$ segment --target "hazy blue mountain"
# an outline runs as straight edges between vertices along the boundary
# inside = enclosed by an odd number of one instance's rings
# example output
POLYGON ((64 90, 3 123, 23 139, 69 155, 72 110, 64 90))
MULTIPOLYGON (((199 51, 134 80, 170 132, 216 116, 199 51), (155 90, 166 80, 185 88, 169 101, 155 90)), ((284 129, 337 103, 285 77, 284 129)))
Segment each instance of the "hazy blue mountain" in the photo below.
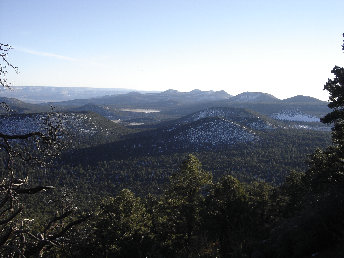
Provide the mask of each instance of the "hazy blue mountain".
POLYGON ((313 97, 300 95, 298 95, 293 97, 292 97, 282 100, 282 102, 287 103, 299 103, 316 104, 321 104, 328 103, 324 101, 322 101, 313 97))
POLYGON ((0 104, 1 102, 0 110, 0 114, 13 113, 13 112, 18 113, 27 113, 44 112, 49 111, 49 106, 44 106, 27 103, 22 101, 15 98, 0 97, 0 104))
POLYGON ((78 87, 62 87, 40 86, 13 86, 12 90, 2 89, 0 91, 0 96, 12 98, 16 98, 23 101, 30 103, 38 103, 55 102, 71 100, 76 99, 85 99, 103 96, 107 95, 122 94, 130 92, 132 90, 126 89, 102 88, 78 87))
POLYGON ((229 99, 230 102, 243 103, 276 103, 280 102, 280 100, 272 95, 270 94, 259 92, 244 92, 242 93, 237 95, 229 99))
POLYGON ((188 92, 181 92, 173 90, 168 90, 163 92, 157 93, 150 93, 130 92, 125 94, 117 95, 111 95, 100 97, 93 98, 89 99, 78 99, 74 100, 55 103, 51 103, 54 105, 59 106, 63 105, 68 106, 79 106, 88 104, 103 105, 110 105, 114 107, 146 108, 167 109, 173 108, 177 106, 208 102, 214 101, 227 100, 231 98, 231 95, 230 95, 224 91, 205 91, 195 90, 188 92))
MULTIPOLYGON (((245 92, 233 97, 224 91, 207 91, 195 90, 188 92, 181 92, 171 89, 163 92, 153 93, 130 92, 116 95, 109 95, 84 99, 77 99, 51 103, 31 104, 12 98, 3 98, 0 102, 5 102, 15 113, 29 113, 46 112, 50 110, 50 105, 54 106, 56 111, 83 112, 94 112, 104 117, 122 124, 122 125, 149 128, 154 128, 162 122, 179 118, 199 112, 212 112, 215 114, 223 112, 227 114, 230 113, 228 108, 237 108, 237 116, 241 113, 238 108, 240 108, 262 114, 289 127, 313 129, 318 130, 329 130, 329 127, 320 123, 320 118, 329 112, 326 102, 311 97, 303 96, 297 96, 283 100, 281 100, 269 94, 258 92, 245 92), (226 111, 218 109, 227 107, 226 111)), ((31 93, 35 92, 45 91, 47 87, 38 88, 32 87, 28 88, 31 93)), ((62 94, 64 88, 55 88, 48 89, 49 95, 55 90, 62 94)), ((85 88, 73 88, 75 94, 85 88)), ((6 109, 2 108, 1 113, 6 113, 6 109)), ((228 119, 228 116, 219 116, 228 119)))

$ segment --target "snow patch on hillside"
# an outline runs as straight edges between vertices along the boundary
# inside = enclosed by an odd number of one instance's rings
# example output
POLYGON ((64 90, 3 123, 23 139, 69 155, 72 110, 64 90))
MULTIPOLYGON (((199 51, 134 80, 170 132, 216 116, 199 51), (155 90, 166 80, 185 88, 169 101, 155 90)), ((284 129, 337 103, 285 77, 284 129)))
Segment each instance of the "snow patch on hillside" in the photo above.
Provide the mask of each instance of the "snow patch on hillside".
POLYGON ((217 108, 208 108, 210 109, 203 110, 192 115, 193 122, 204 118, 211 117, 226 117, 235 113, 232 111, 226 110, 226 113, 223 109, 217 108))
POLYGON ((190 143, 199 145, 208 144, 215 146, 221 144, 233 144, 241 142, 248 142, 257 139, 257 137, 254 132, 248 129, 233 122, 222 119, 218 119, 216 120, 206 121, 195 126, 188 128, 182 132, 175 135, 174 140, 185 143, 190 143))
POLYGON ((261 94, 248 93, 244 93, 246 94, 243 94, 236 96, 236 100, 239 101, 250 101, 255 100, 259 97, 261 97, 261 94))
MULTIPOLYGON (((0 131, 1 133, 13 135, 14 134, 24 134, 37 131, 42 132, 46 129, 46 125, 44 122, 48 116, 45 114, 33 114, 24 115, 20 114, 18 115, 2 116, 0 120, 0 131)), ((104 128, 101 128, 93 118, 87 114, 79 113, 65 113, 60 115, 60 120, 62 124, 64 129, 70 134, 70 133, 87 136, 92 136, 99 132, 107 134, 108 129, 104 128)))
POLYGON ((300 124, 298 125, 292 125, 291 128, 300 129, 311 130, 316 131, 329 132, 331 131, 331 127, 329 126, 323 125, 325 126, 314 125, 316 126, 304 125, 300 124))
POLYGON ((195 121, 206 118, 210 117, 214 117, 223 118, 229 121, 240 123, 242 125, 254 130, 260 130, 271 129, 276 128, 272 124, 265 120, 259 117, 240 109, 218 108, 209 108, 202 111, 198 112, 194 114, 187 120, 188 122, 195 121))
POLYGON ((273 114, 272 117, 272 118, 280 120, 290 121, 301 122, 320 122, 320 119, 317 117, 306 114, 296 111, 281 111, 283 112, 273 114))

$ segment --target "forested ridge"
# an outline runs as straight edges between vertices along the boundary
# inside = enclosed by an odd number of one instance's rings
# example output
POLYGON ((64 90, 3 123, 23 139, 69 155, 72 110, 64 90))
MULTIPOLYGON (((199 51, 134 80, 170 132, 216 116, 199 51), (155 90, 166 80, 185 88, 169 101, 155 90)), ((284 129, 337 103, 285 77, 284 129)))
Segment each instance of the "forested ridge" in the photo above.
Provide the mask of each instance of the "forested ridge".
MULTIPOLYGON (((175 113, 171 115, 149 117, 154 121, 148 127, 116 124, 97 114, 84 112, 72 116, 81 118, 78 127, 66 123, 67 112, 32 113, 26 116, 31 126, 27 131, 20 131, 18 126, 6 132, 6 123, 0 133, 1 162, 0 171, 0 252, 2 257, 341 257, 344 252, 343 226, 344 204, 344 173, 343 169, 344 149, 344 68, 335 66, 332 71, 334 78, 328 80, 324 87, 331 95, 328 104, 329 112, 320 121, 332 128, 331 135, 319 125, 312 122, 296 122, 276 121, 263 112, 263 104, 246 104, 257 107, 252 111, 224 106, 193 112, 174 120, 175 113), (224 131, 230 131, 231 135, 212 138, 209 142, 204 140, 212 131, 217 136, 224 131), (32 116, 43 125, 39 128, 32 116)), ((3 103, 7 114, 2 116, 2 121, 23 116, 12 113, 11 106, 3 103)), ((2 58, 7 62, 8 45, 1 44, 2 58)), ((3 87, 9 87, 6 81, 1 81, 3 87)), ((272 98, 263 94, 263 101, 272 98)), ((299 98, 289 100, 295 104, 299 98)))

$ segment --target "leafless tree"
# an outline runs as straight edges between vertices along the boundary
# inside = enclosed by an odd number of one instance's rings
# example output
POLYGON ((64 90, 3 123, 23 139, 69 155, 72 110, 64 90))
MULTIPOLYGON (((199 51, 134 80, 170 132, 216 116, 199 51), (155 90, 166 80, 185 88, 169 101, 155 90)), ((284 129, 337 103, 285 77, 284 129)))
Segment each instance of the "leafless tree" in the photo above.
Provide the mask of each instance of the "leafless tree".
POLYGON ((15 66, 10 63, 7 59, 8 54, 9 52, 12 48, 10 45, 6 44, 0 43, 0 55, 1 59, 0 66, 0 84, 1 86, 6 88, 10 88, 10 84, 7 80, 6 78, 6 74, 9 72, 9 68, 12 68, 17 74, 18 72, 18 67, 15 66))
MULTIPOLYGON (((61 212, 56 211, 56 215, 48 221, 42 232, 38 233, 33 233, 26 225, 26 221, 31 219, 19 217, 25 207, 25 203, 21 200, 23 195, 32 195, 44 191, 53 190, 54 186, 44 185, 33 185, 29 183, 30 174, 18 170, 18 163, 22 162, 27 165, 34 165, 41 169, 57 155, 59 154, 63 146, 61 142, 61 138, 63 134, 63 125, 58 113, 51 112, 42 116, 42 121, 43 125, 40 130, 23 133, 10 133, 0 132, 0 154, 2 158, 3 168, 4 173, 0 176, 0 253, 7 257, 39 257, 43 255, 45 251, 59 244, 62 240, 64 234, 74 226, 88 219, 90 215, 85 215, 77 217, 71 216, 74 212, 74 208, 72 205, 68 206, 61 212)), ((8 55, 12 47, 7 44, 0 43, 0 87, 10 89, 12 85, 6 80, 6 75, 10 69, 18 73, 18 68, 8 61, 8 55)), ((4 102, 0 104, 9 112, 11 111, 9 106, 4 102)))

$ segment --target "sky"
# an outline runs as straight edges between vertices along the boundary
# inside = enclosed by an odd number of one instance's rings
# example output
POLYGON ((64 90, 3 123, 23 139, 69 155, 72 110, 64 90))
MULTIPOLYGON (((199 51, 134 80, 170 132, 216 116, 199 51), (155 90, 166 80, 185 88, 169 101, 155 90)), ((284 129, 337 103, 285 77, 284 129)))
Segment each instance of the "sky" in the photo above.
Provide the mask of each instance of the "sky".
POLYGON ((19 74, 10 71, 7 79, 17 86, 78 86, 106 88, 127 88, 139 90, 159 91, 174 89, 181 91, 200 90, 224 90, 230 94, 235 95, 244 92, 265 92, 282 99, 297 95, 305 95, 327 100, 328 94, 322 89, 328 78, 333 78, 331 70, 335 65, 344 66, 344 54, 341 48, 344 30, 344 1, 292 0, 287 1, 273 0, 260 1, 256 0, 151 0, 93 0, 0 0, 0 42, 10 44, 15 48, 8 54, 8 60, 19 68, 19 74))

